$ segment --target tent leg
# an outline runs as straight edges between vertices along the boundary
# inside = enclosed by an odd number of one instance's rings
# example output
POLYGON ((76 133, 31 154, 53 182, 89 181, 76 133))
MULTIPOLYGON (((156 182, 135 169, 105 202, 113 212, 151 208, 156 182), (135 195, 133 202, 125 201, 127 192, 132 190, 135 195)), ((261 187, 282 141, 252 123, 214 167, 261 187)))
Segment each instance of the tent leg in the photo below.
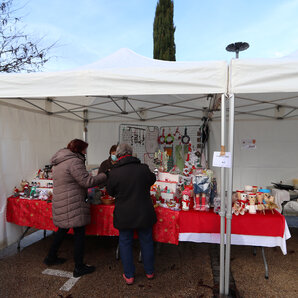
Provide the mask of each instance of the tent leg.
POLYGON ((265 278, 268 279, 269 279, 269 273, 268 266, 265 254, 264 247, 261 248, 262 252, 262 255, 264 263, 265 269, 265 278))
POLYGON ((253 248, 253 255, 256 256, 256 251, 257 249, 255 245, 253 248))
MULTIPOLYGON (((224 261, 225 253, 225 168, 221 168, 221 192, 220 190, 221 198, 221 206, 220 213, 219 213, 221 218, 220 225, 220 280, 219 291, 220 295, 224 295, 224 271, 225 259, 224 261)), ((225 96, 226 95, 222 94, 221 99, 221 143, 222 149, 225 145, 225 123, 226 119, 225 96)))
POLYGON ((20 245, 21 241, 25 236, 28 231, 29 231, 30 227, 27 227, 26 229, 19 239, 18 242, 17 250, 20 251, 20 245))
POLYGON ((231 168, 228 169, 228 182, 227 205, 227 211, 226 216, 227 220, 226 235, 226 247, 225 270, 225 295, 229 294, 230 271, 230 264, 231 242, 231 231, 232 209, 232 201, 233 179, 233 157, 234 135, 234 95, 229 96, 229 138, 228 143, 229 147, 228 149, 231 154, 232 163, 231 168))

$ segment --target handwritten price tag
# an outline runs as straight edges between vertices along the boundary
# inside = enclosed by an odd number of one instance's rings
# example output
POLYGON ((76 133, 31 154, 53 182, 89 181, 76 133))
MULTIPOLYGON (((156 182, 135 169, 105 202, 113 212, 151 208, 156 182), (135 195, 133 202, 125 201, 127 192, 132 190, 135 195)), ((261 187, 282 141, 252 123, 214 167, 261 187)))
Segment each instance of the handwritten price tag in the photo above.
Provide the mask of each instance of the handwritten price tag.
POLYGON ((215 151, 213 155, 213 165, 214 167, 218 167, 231 168, 232 165, 231 154, 230 152, 225 152, 225 155, 221 155, 221 152, 217 151, 215 151))

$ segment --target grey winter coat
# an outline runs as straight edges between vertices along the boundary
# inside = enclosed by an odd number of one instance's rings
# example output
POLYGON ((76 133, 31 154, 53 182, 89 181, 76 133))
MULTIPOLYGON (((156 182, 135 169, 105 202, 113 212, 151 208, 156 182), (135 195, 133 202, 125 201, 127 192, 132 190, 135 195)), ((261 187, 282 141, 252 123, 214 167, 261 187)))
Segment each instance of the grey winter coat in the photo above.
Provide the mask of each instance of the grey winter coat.
POLYGON ((61 149, 52 157, 51 162, 53 166, 53 203, 52 207, 53 215, 53 221, 56 226, 62 228, 69 228, 85 226, 90 223, 90 204, 85 202, 87 194, 87 189, 105 182, 106 180, 106 175, 102 173, 94 177, 89 174, 85 166, 85 159, 83 155, 76 153, 74 153, 68 149, 61 149))

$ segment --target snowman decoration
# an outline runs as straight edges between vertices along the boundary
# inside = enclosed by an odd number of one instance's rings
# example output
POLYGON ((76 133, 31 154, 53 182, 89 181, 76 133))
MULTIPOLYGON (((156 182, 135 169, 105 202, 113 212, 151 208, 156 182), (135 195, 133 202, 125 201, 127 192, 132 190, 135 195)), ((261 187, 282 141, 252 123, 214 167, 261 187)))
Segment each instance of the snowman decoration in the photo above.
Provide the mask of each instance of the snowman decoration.
POLYGON ((246 210, 247 208, 249 212, 251 214, 256 214, 257 206, 255 204, 255 195, 250 195, 248 196, 249 200, 249 204, 246 206, 246 210))
POLYGON ((182 210, 185 211, 189 211, 190 201, 191 194, 191 190, 190 188, 186 188, 182 193, 182 210))

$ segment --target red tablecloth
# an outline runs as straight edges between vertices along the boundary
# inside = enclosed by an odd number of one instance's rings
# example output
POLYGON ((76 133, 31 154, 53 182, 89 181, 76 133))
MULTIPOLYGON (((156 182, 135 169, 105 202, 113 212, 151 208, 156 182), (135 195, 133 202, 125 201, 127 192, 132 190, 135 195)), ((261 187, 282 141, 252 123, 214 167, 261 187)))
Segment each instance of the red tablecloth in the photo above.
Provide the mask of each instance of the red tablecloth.
MULTIPOLYGON (((52 216, 52 204, 45 201, 37 200, 32 200, 10 197, 7 201, 7 211, 6 213, 7 221, 18 225, 36 228, 46 230, 58 230, 53 223, 52 216)), ((179 233, 179 227, 178 223, 179 217, 179 212, 170 210, 165 208, 158 207, 156 208, 157 222, 154 226, 153 231, 153 236, 155 241, 174 244, 178 245, 179 233)), ((113 216, 114 206, 98 205, 91 205, 91 223, 86 228, 86 235, 116 236, 119 235, 119 231, 113 227, 113 216)))
MULTIPOLYGON (((233 234, 247 235, 260 236, 264 236, 283 237, 285 229, 285 217, 275 210, 273 215, 271 211, 266 211, 265 215, 261 213, 253 214, 246 213, 244 216, 240 215, 236 216, 233 214, 231 232, 233 234)), ((206 212, 201 212, 191 210, 193 211, 180 211, 179 222, 179 229, 180 233, 220 233, 220 216, 212 211, 206 212)))
MULTIPOLYGON (((220 233, 220 216, 211 210, 208 212, 192 211, 174 211, 164 208, 156 207, 157 222, 154 226, 153 231, 153 236, 155 241, 167 243, 178 244, 179 234, 186 233, 220 233)), ((30 200, 10 197, 7 202, 7 221, 13 223, 23 226, 33 227, 38 229, 51 230, 56 230, 52 220, 52 204, 44 201, 36 200, 30 200)), ((232 224, 232 234, 260 236, 264 236, 283 237, 285 229, 285 217, 275 210, 273 215, 270 211, 266 211, 266 215, 258 213, 254 215, 250 214, 241 215, 237 216, 233 215, 232 224)), ((113 227, 113 214, 114 206, 96 205, 91 205, 91 224, 86 227, 86 234, 91 235, 114 236, 118 235, 118 230, 113 227)))

